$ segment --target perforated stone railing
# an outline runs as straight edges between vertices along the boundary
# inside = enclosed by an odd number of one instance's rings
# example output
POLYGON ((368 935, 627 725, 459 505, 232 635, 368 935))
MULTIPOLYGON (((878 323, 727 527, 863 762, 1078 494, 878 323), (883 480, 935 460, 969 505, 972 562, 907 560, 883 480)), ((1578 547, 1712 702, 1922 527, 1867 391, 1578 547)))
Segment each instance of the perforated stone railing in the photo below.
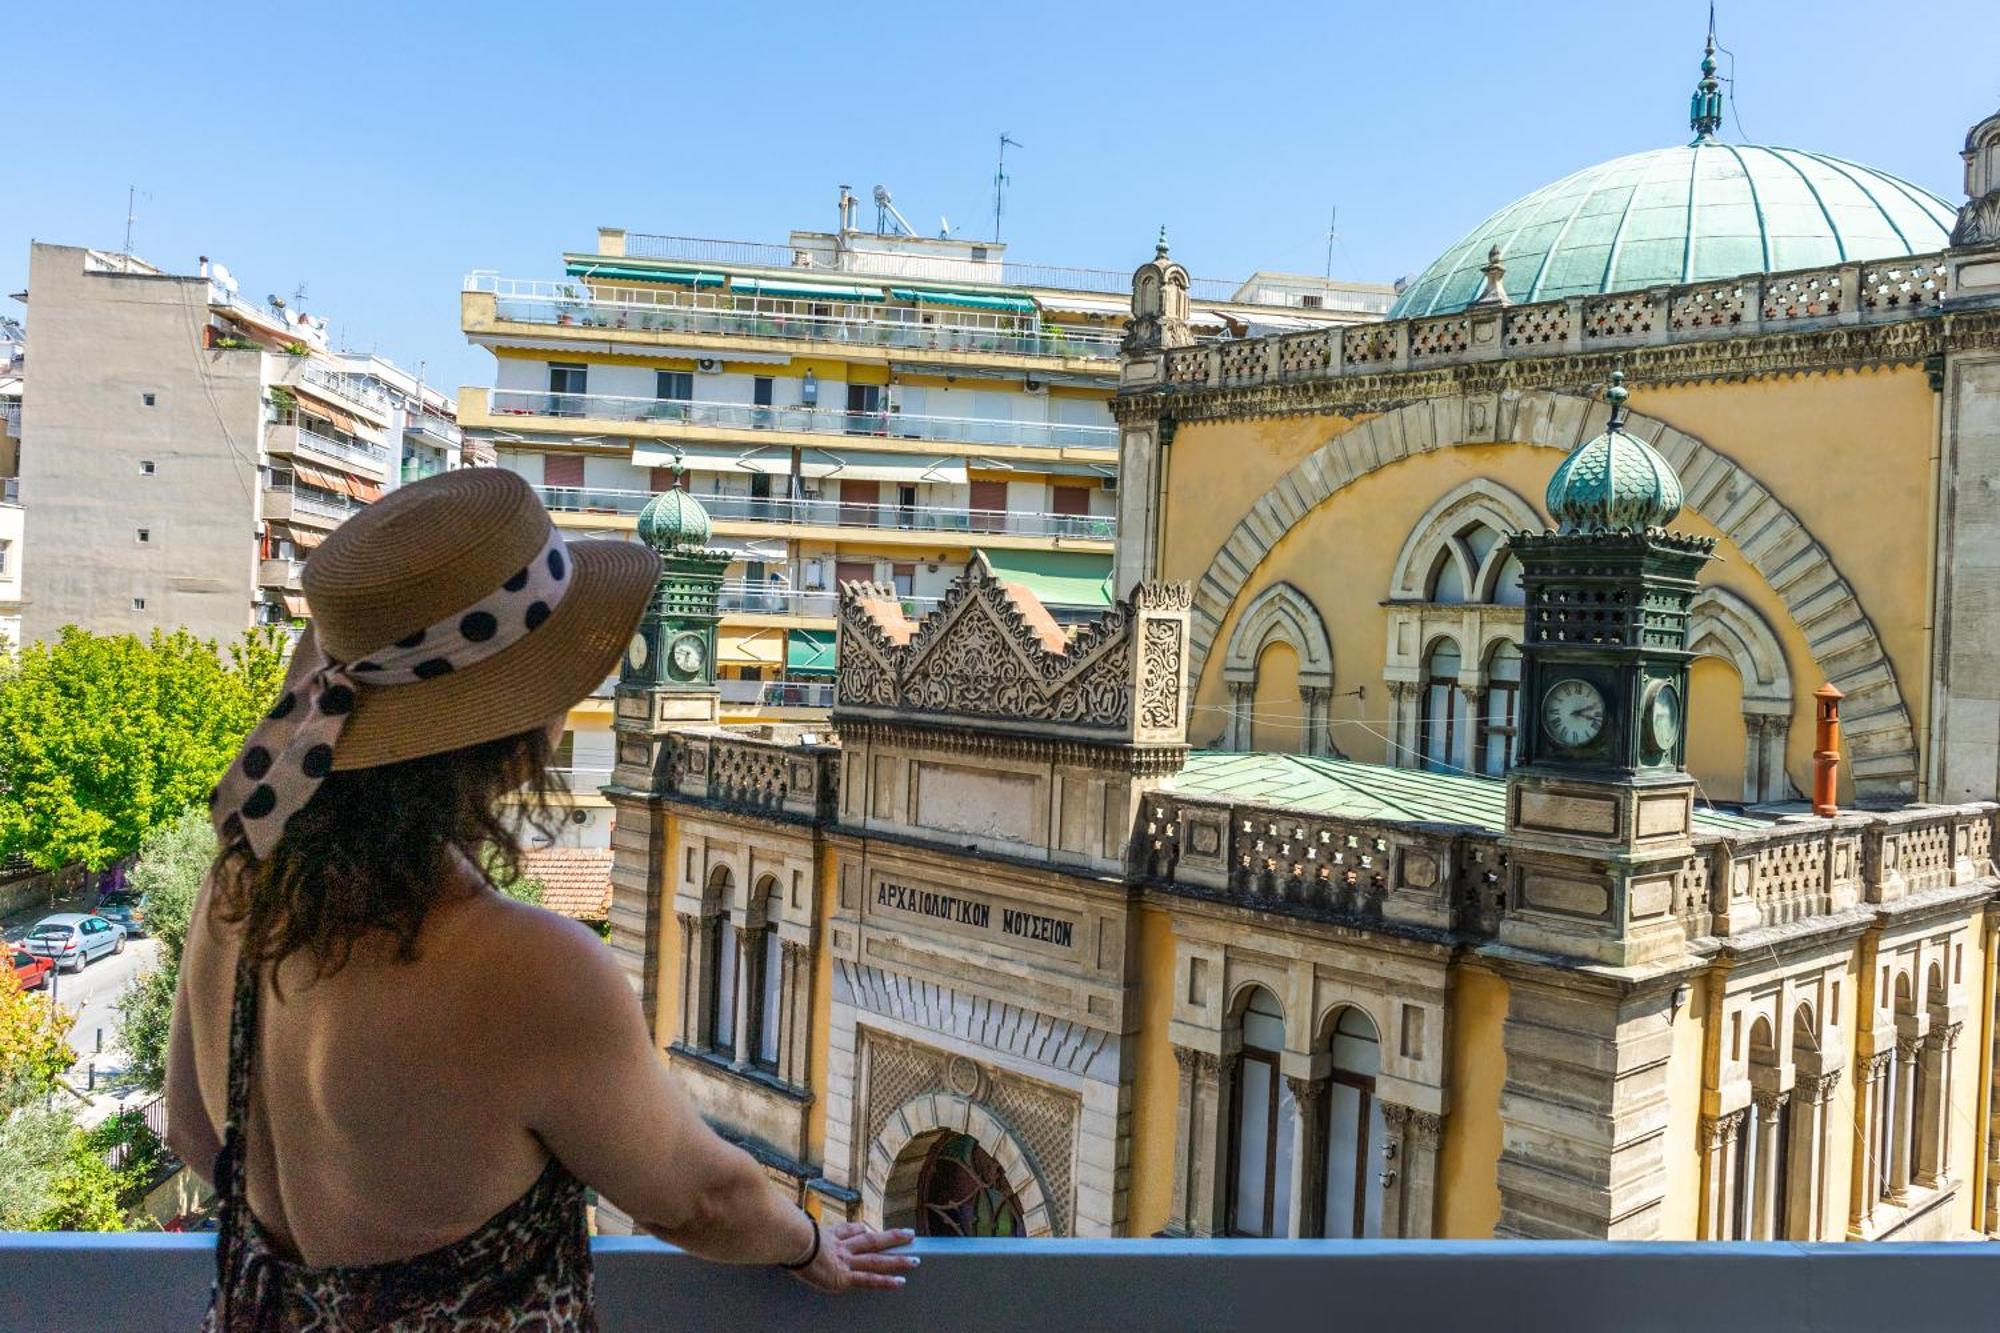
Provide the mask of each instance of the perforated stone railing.
POLYGON ((675 787, 681 794, 737 807, 768 811, 802 819, 823 821, 834 817, 840 752, 822 730, 811 743, 785 738, 760 739, 736 734, 689 732, 676 734, 668 739, 669 759, 675 787))
POLYGON ((1166 351, 1164 383, 1179 388, 1240 387, 1318 377, 1381 373, 1465 362, 1566 354, 1771 331, 1894 321, 1939 308, 1949 294, 1950 270, 1941 255, 1929 255, 1764 274, 1517 306, 1470 310, 1454 315, 1364 324, 1166 351))
POLYGON ((1155 793, 1143 802, 1131 849, 1131 870, 1138 878, 1268 910, 1311 916, 1386 920, 1410 925, 1492 930, 1497 924, 1505 864, 1489 834, 1458 826, 1331 819, 1277 809, 1155 793), (1482 870, 1467 870, 1466 857, 1477 855, 1482 870))

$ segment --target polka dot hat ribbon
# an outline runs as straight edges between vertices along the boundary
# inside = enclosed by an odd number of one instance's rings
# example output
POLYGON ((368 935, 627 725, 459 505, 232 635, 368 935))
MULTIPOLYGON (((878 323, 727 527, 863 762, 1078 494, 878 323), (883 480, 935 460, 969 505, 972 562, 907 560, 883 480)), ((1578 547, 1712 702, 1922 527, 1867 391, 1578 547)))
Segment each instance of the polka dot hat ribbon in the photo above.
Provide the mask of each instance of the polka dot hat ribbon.
POLYGON ((261 860, 274 848, 290 818, 306 805, 333 768, 336 747, 354 703, 357 682, 371 688, 425 681, 469 667, 517 643, 547 620, 567 589, 570 568, 560 532, 552 528, 547 542, 531 562, 480 602, 351 663, 343 664, 320 655, 299 683, 288 688, 253 732, 212 796, 212 819, 220 837, 231 817, 239 817, 253 856, 261 860))

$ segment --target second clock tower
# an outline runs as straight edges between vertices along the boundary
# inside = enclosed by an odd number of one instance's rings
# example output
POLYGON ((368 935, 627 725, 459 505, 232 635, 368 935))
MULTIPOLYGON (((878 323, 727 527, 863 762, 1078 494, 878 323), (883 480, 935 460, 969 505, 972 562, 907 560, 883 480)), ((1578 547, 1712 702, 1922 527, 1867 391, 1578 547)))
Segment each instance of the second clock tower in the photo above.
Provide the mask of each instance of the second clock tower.
POLYGON ((1623 373, 1613 372, 1607 430, 1573 450, 1552 476, 1545 500, 1557 530, 1516 534, 1511 543, 1522 567, 1526 602, 1520 764, 1509 774, 1507 835, 1514 882, 1504 938, 1520 944, 1625 965, 1647 960, 1678 944, 1672 878, 1689 851, 1695 783, 1684 769, 1689 617, 1700 568, 1712 557, 1714 539, 1669 532, 1665 527, 1681 510, 1682 489, 1670 465, 1644 441, 1625 432, 1623 373))

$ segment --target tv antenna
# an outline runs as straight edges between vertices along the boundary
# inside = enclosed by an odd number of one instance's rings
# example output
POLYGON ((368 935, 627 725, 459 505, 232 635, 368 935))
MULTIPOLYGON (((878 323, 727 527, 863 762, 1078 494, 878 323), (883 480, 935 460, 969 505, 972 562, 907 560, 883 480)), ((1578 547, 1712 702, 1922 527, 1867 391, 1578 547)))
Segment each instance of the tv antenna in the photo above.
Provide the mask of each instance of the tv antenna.
POLYGON ((1327 240, 1325 278, 1330 281, 1334 249, 1337 239, 1337 204, 1331 210, 1327 240))
POLYGON ((1005 149, 1010 146, 1021 148, 1025 146, 1018 141, 1013 140, 1007 132, 1002 132, 999 136, 999 151, 994 182, 994 240, 996 244, 1000 239, 1004 188, 1011 181, 1004 169, 1005 149))
MULTIPOLYGON (((135 186, 128 185, 128 201, 122 255, 129 261, 132 255, 132 235, 136 218, 136 200, 138 193, 135 186)), ((149 192, 146 197, 150 200, 151 196, 149 192)))

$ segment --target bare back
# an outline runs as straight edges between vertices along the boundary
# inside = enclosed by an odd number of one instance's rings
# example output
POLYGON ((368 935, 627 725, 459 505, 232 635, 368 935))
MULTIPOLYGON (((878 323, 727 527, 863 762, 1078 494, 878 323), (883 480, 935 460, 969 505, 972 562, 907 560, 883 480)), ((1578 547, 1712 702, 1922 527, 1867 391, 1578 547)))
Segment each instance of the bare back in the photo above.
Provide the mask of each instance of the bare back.
MULTIPOLYGON (((279 966, 282 1000, 265 978, 247 1144, 248 1200, 267 1231, 314 1266, 372 1263, 414 1255, 459 1240, 528 1190, 550 1156, 528 1126, 538 1062, 522 1012, 537 1005, 535 988, 553 984, 544 964, 551 933, 580 929, 479 886, 468 877, 431 912, 418 935, 416 961, 398 962, 386 934, 363 940, 346 966, 329 978, 313 978, 310 962, 296 955, 279 966)), ((201 1102, 218 1132, 225 1119, 230 1008, 237 955, 237 928, 211 918, 205 892, 191 927, 183 964, 183 996, 201 1102)))

